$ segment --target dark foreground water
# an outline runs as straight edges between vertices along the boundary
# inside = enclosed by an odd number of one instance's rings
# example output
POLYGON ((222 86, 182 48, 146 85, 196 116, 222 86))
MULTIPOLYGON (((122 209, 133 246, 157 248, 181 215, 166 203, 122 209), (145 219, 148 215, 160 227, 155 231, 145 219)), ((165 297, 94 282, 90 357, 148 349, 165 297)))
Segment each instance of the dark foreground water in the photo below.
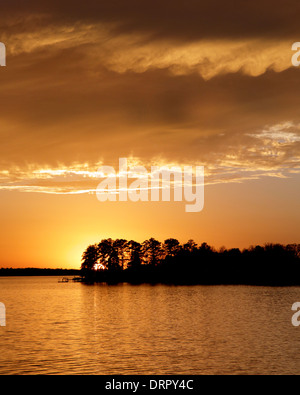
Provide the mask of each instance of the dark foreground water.
POLYGON ((56 277, 15 278, 0 278, 0 302, 5 303, 7 311, 7 327, 0 327, 0 374, 234 374, 300 374, 300 328, 293 327, 291 323, 292 314, 291 308, 294 302, 300 301, 300 288, 267 288, 239 286, 215 287, 193 286, 189 287, 155 286, 132 286, 128 285, 110 286, 101 285, 89 286, 78 283, 61 284, 56 277))

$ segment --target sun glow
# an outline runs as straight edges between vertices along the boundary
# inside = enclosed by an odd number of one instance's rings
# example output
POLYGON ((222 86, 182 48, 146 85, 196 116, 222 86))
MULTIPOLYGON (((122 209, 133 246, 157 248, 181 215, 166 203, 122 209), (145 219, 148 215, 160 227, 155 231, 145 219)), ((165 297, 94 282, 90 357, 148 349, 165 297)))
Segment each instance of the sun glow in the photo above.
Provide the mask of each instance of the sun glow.
POLYGON ((100 264, 95 264, 93 268, 94 268, 95 271, 105 270, 105 269, 104 265, 100 264))

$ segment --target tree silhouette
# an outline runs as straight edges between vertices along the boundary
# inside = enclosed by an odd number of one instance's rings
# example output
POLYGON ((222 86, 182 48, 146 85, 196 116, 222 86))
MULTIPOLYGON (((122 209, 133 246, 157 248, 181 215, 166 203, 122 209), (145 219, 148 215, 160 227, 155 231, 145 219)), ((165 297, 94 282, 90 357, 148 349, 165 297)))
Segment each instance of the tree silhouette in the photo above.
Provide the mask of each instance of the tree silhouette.
POLYGON ((176 256, 179 252, 181 248, 180 243, 178 240, 170 238, 170 239, 165 240, 163 247, 166 256, 170 256, 172 257, 176 256))
POLYGON ((98 247, 95 243, 95 245, 91 245, 87 247, 82 256, 82 267, 81 265, 82 270, 86 271, 87 270, 93 270, 98 262, 100 256, 99 255, 98 247))
POLYGON ((103 267, 110 271, 116 271, 121 268, 120 267, 119 260, 118 249, 115 247, 114 242, 112 239, 103 239, 98 245, 98 251, 100 259, 100 262, 103 267))
POLYGON ((142 245, 143 254, 145 259, 148 264, 154 266, 158 265, 161 259, 162 251, 160 242, 153 238, 150 239, 145 241, 144 241, 142 245))
POLYGON ((115 250, 118 257, 118 266, 119 264, 122 268, 123 271, 125 267, 126 254, 128 245, 128 243, 126 240, 122 239, 118 239, 113 242, 113 247, 115 250))
POLYGON ((202 243, 199 247, 192 239, 182 245, 178 240, 171 238, 165 240, 163 244, 154 238, 150 238, 141 244, 132 240, 128 242, 123 239, 104 239, 99 244, 89 245, 82 255, 82 274, 86 282, 99 282, 116 283, 121 282, 142 283, 191 284, 228 284, 277 285, 300 285, 300 244, 293 244, 285 245, 268 243, 263 246, 252 246, 242 251, 236 248, 227 250, 224 246, 217 251, 206 243, 202 243))
POLYGON ((128 268, 133 269, 135 270, 140 268, 142 264, 142 246, 141 244, 134 241, 131 241, 127 244, 130 251, 130 258, 128 264, 128 268))
POLYGON ((198 246, 194 241, 195 240, 190 239, 187 243, 183 245, 183 250, 186 252, 192 253, 196 251, 198 246))

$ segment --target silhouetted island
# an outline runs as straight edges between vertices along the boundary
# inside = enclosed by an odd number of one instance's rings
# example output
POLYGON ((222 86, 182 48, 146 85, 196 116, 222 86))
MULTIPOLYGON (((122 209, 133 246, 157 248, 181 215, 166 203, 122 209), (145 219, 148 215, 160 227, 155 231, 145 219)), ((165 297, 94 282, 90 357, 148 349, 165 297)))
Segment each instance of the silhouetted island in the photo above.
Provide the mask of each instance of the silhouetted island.
POLYGON ((252 246, 247 249, 241 250, 237 248, 231 249, 222 248, 217 250, 205 243, 198 245, 192 240, 183 245, 176 239, 169 239, 162 243, 152 238, 141 243, 134 241, 105 239, 98 244, 88 246, 82 257, 81 273, 86 283, 102 283, 115 284, 125 282, 133 284, 147 283, 152 284, 197 285, 255 285, 278 286, 300 286, 300 244, 283 245, 279 244, 266 244, 262 246, 252 246))

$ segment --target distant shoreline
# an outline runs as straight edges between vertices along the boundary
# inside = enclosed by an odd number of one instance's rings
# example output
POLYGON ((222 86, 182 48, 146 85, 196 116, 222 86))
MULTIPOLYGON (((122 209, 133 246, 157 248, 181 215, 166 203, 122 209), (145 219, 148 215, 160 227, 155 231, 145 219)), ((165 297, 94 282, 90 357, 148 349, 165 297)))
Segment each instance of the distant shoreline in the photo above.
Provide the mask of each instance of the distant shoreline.
POLYGON ((81 271, 76 269, 53 269, 45 268, 47 269, 39 268, 1 268, 0 271, 0 277, 4 277, 23 276, 23 277, 30 276, 37 276, 35 277, 42 276, 73 276, 80 275, 81 271))
POLYGON ((231 280, 228 278, 223 281, 216 281, 212 279, 202 279, 202 281, 197 280, 185 279, 180 280, 178 279, 168 279, 159 276, 156 278, 150 275, 150 279, 148 276, 152 270, 145 267, 144 269, 149 273, 144 273, 146 276, 126 270, 121 274, 120 272, 116 278, 116 273, 103 272, 101 273, 94 273, 94 276, 82 276, 83 274, 81 270, 77 269, 59 269, 17 268, 0 268, 0 277, 51 277, 49 276, 64 277, 71 276, 78 277, 82 277, 82 283, 88 285, 95 284, 116 285, 122 284, 139 285, 158 285, 181 286, 236 286, 283 287, 300 287, 300 283, 296 281, 265 280, 261 281, 249 280, 251 281, 243 280, 239 281, 235 280, 231 280))

